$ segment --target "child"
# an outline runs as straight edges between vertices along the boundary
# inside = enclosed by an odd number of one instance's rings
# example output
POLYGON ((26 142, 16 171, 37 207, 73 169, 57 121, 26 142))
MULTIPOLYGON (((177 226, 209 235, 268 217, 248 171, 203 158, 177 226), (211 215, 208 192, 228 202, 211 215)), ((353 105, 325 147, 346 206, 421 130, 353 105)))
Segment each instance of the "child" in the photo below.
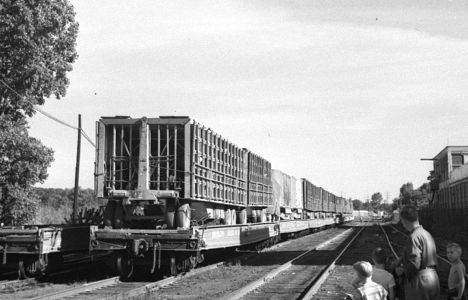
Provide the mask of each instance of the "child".
MULTIPOLYGON (((357 290, 357 295, 353 300, 360 300, 358 299, 367 300, 385 300, 388 293, 380 284, 376 283, 371 279, 373 270, 372 266, 369 262, 363 261, 358 261, 352 266, 356 272, 356 278, 351 285, 357 290)), ((353 299, 351 295, 347 295, 347 299, 353 299)))
POLYGON ((387 260, 387 255, 385 250, 381 248, 376 248, 372 253, 372 259, 374 263, 374 268, 372 276, 372 280, 377 283, 381 285, 385 288, 388 293, 388 300, 395 300, 395 280, 392 274, 385 270, 385 264, 387 260))
POLYGON ((455 243, 449 243, 447 246, 447 256, 451 264, 448 280, 448 299, 452 300, 467 299, 464 295, 465 281, 465 267, 463 263, 460 258, 462 253, 462 250, 459 244, 455 243))

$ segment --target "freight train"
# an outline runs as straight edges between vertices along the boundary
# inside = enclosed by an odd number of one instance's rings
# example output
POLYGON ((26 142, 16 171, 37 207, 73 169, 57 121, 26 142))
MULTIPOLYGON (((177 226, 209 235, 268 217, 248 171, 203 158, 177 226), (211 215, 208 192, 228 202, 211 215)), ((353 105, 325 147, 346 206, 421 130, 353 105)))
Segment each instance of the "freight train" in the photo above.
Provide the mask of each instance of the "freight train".
POLYGON ((92 226, 90 236, 90 253, 113 252, 112 265, 122 278, 129 277, 137 265, 154 274, 163 267, 168 267, 172 274, 191 269, 204 260, 204 254, 211 250, 235 247, 252 247, 259 249, 277 242, 282 236, 294 236, 352 219, 352 205, 351 201, 335 195, 303 178, 299 179, 272 168, 269 161, 247 149, 238 146, 188 117, 160 117, 156 118, 102 117, 97 123, 96 132, 97 144, 95 170, 95 189, 97 197, 107 199, 103 226, 92 226))
POLYGON ((95 188, 96 196, 107 200, 103 224, 99 226, 76 225, 4 226, 0 228, 0 249, 2 256, 0 276, 13 269, 21 277, 46 275, 51 272, 81 263, 106 261, 124 278, 128 278, 138 264, 153 274, 162 268, 168 268, 172 274, 193 268, 204 260, 204 255, 223 248, 252 248, 257 249, 274 244, 284 237, 294 237, 336 224, 352 220, 352 205, 351 201, 335 195, 303 178, 297 178, 272 168, 269 161, 247 149, 239 147, 207 128, 187 117, 132 118, 126 117, 104 117, 97 122, 96 137, 95 188))

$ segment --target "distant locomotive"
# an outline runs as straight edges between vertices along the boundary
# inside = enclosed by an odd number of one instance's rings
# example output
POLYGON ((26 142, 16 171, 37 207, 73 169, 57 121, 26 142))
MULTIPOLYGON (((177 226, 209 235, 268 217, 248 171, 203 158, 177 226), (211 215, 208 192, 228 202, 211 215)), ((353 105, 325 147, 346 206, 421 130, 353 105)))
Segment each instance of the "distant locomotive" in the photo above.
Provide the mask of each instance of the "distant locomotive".
POLYGON ((103 228, 91 227, 91 251, 115 251, 115 267, 122 277, 128 277, 137 263, 149 267, 151 274, 164 265, 170 266, 171 273, 192 268, 202 261, 204 252, 213 249, 251 245, 262 247, 275 243, 282 234, 291 235, 350 220, 352 216, 352 202, 336 196, 304 179, 297 179, 279 170, 272 170, 270 162, 247 149, 239 147, 212 131, 187 117, 132 118, 126 117, 103 117, 97 124, 97 139, 95 189, 98 197, 107 199, 103 228))

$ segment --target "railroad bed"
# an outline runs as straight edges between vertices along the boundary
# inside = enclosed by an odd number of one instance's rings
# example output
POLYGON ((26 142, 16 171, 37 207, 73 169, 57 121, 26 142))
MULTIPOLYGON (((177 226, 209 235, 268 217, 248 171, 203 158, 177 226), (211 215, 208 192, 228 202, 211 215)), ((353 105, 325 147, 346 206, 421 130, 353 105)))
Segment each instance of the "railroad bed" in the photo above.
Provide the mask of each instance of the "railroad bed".
MULTIPOLYGON (((294 267, 292 260, 301 255, 306 256, 318 246, 323 245, 337 236, 345 239, 351 235, 354 230, 347 227, 342 228, 327 230, 297 239, 257 254, 253 254, 239 261, 235 264, 229 266, 225 266, 192 277, 187 280, 181 280, 160 290, 155 294, 156 299, 237 299, 252 292, 255 293, 255 288, 261 288, 263 283, 276 276, 283 270, 294 267)), ((282 294, 288 299, 294 299, 290 297, 300 291, 289 289, 287 294, 282 294)), ((264 299, 274 299, 270 293, 265 294, 260 290, 261 296, 260 297, 264 299)), ((315 270, 314 266, 308 266, 315 270)))
MULTIPOLYGON (((231 266, 233 257, 247 258, 257 253, 249 250, 234 254, 232 250, 228 253, 217 253, 215 258, 208 255, 206 262, 213 264, 203 268, 199 268, 181 276, 171 277, 164 280, 155 281, 157 277, 140 278, 140 282, 120 282, 117 278, 101 279, 106 278, 106 274, 102 272, 104 268, 91 265, 89 270, 81 272, 70 270, 64 271, 72 274, 69 276, 59 274, 58 280, 52 280, 48 277, 45 282, 32 279, 18 281, 16 280, 8 280, 2 281, 2 286, 0 289, 0 299, 61 299, 65 297, 70 300, 75 295, 76 299, 103 299, 107 298, 114 299, 125 299, 150 292, 158 289, 162 286, 196 275, 212 268, 216 268, 224 263, 231 261, 231 266)), ((340 231, 340 229, 333 228, 325 231, 313 234, 312 236, 324 236, 334 235, 336 231, 340 231)), ((269 249, 274 249, 286 245, 293 241, 291 240, 274 246, 269 249)))
MULTIPOLYGON (((352 293, 351 283, 355 275, 351 264, 359 260, 371 261, 371 253, 374 248, 381 247, 392 253, 390 245, 399 256, 407 237, 390 225, 381 226, 374 222, 362 223, 355 222, 339 228, 333 228, 279 244, 259 252, 247 251, 227 262, 221 262, 193 270, 189 273, 152 282, 148 281, 121 282, 115 277, 89 283, 57 284, 33 282, 35 280, 11 281, 3 281, 0 293, 0 299, 95 299, 323 299, 343 299, 346 293, 352 293), (387 234, 386 238, 383 228, 387 234)), ((446 286, 448 266, 445 259, 440 257, 438 270, 443 293, 446 286)))
POLYGON ((76 286, 45 286, 40 293, 41 297, 36 297, 33 290, 27 290, 23 292, 13 294, 3 294, 9 299, 60 299, 64 298, 69 299, 147 299, 149 293, 151 299, 216 299, 243 286, 247 283, 262 277, 269 271, 297 256, 338 234, 342 233, 348 229, 333 228, 300 238, 281 243, 259 253, 251 251, 241 252, 237 258, 230 259, 227 264, 223 262, 195 269, 186 274, 153 282, 121 282, 116 278, 111 278, 87 284, 75 284, 76 286))
MULTIPOLYGON (((343 299, 346 293, 352 293, 351 283, 354 277, 353 263, 359 260, 371 261, 371 253, 374 248, 379 247, 385 248, 391 253, 387 239, 384 234, 383 227, 387 233, 395 252, 400 253, 407 237, 390 226, 382 226, 375 222, 359 223, 355 222, 346 226, 330 229, 285 242, 259 252, 248 251, 226 263, 219 263, 193 270, 189 273, 152 282, 122 282, 115 278, 111 278, 97 282, 93 282, 86 286, 82 284, 76 287, 60 288, 60 293, 43 293, 45 297, 38 299, 104 299, 343 299)), ((443 288, 448 265, 441 260, 439 267, 441 280, 443 288)), ((30 294, 18 294, 5 298, 0 295, 0 299, 37 299, 30 294)))
MULTIPOLYGON (((394 251, 390 249, 382 230, 383 228, 388 236, 389 241, 397 255, 401 254, 403 250, 403 246, 407 237, 404 233, 400 232, 390 224, 382 227, 376 226, 371 227, 356 239, 352 247, 347 251, 343 255, 337 263, 335 268, 330 273, 328 277, 313 296, 312 299, 328 300, 343 299, 346 293, 351 293, 353 289, 351 283, 355 276, 355 272, 352 266, 356 261, 363 260, 372 262, 371 254, 373 249, 380 247, 386 249, 391 259, 396 258, 390 254, 394 251)), ((449 266, 446 259, 439 256, 439 261, 437 270, 441 283, 441 299, 446 299, 445 290, 447 286, 447 279, 449 266)))

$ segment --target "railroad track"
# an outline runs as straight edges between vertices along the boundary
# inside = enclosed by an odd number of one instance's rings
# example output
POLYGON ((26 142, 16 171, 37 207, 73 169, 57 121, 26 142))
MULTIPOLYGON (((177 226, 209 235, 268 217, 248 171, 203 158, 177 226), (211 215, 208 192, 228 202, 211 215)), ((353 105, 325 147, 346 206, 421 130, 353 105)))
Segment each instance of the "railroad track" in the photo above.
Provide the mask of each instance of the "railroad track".
POLYGON ((356 261, 363 260, 371 262, 371 258, 372 250, 378 247, 388 249, 389 253, 396 258, 399 258, 393 247, 390 239, 381 225, 375 222, 376 226, 366 227, 365 231, 361 232, 360 236, 354 240, 352 247, 348 247, 347 251, 344 252, 339 259, 334 262, 336 268, 331 272, 326 273, 329 277, 324 280, 320 287, 314 287, 313 289, 316 293, 310 293, 301 299, 343 299, 346 293, 352 293, 353 289, 351 283, 355 276, 355 272, 352 266, 356 261))
POLYGON ((271 271, 257 280, 223 297, 223 299, 229 300, 240 299, 269 299, 271 295, 275 295, 275 299, 299 299, 307 297, 309 293, 313 293, 314 287, 318 285, 333 267, 336 260, 349 246, 356 237, 360 234, 364 227, 357 229, 350 229, 320 244, 312 249, 301 254, 271 271), (335 253, 335 258, 332 262, 325 266, 321 265, 326 258, 326 256, 330 256, 330 252, 335 253), (348 241, 344 247, 341 246, 348 241), (323 261, 315 266, 319 261, 323 261))
MULTIPOLYGON (((203 267, 195 269, 187 273, 153 282, 122 282, 116 277, 111 278, 82 285, 68 288, 64 291, 55 292, 33 298, 37 300, 42 299, 60 299, 64 298, 69 299, 127 299, 145 294, 149 294, 167 286, 174 286, 182 279, 187 280, 191 277, 195 277, 205 272, 216 269, 221 266, 228 265, 235 265, 238 260, 246 259, 257 254, 265 253, 274 249, 286 248, 290 241, 275 245, 269 249, 253 253, 246 253, 226 262, 219 262, 203 267)), ((336 231, 339 229, 331 229, 329 230, 314 234, 325 235, 336 231)), ((302 238, 300 238, 292 241, 298 241, 302 238)))
MULTIPOLYGON (((218 267, 224 265, 235 265, 238 261, 254 255, 271 251, 271 249, 281 249, 288 248, 288 244, 292 241, 299 241, 307 236, 278 244, 273 247, 253 253, 246 253, 228 261, 218 262, 211 265, 193 270, 188 273, 154 282, 121 282, 115 277, 85 284, 77 282, 69 282, 58 279, 58 283, 50 282, 44 282, 33 279, 20 280, 16 281, 4 281, 4 291, 0 290, 0 299, 10 299, 11 296, 17 299, 25 298, 32 299, 60 299, 64 298, 69 299, 125 299, 148 293, 153 292, 166 286, 172 286, 177 283, 181 278, 185 279, 218 267)), ((333 228, 328 230, 322 231, 309 236, 317 237, 331 234, 342 229, 333 228)))
POLYGON ((175 283, 181 278, 193 276, 211 269, 215 268, 224 263, 215 264, 199 268, 187 273, 169 277, 164 279, 153 282, 124 282, 119 280, 119 277, 114 277, 94 282, 89 283, 79 286, 70 288, 66 290, 31 298, 33 300, 51 300, 67 298, 68 299, 98 299, 102 300, 111 299, 115 300, 120 299, 127 299, 139 296, 153 292, 167 285, 175 283))

